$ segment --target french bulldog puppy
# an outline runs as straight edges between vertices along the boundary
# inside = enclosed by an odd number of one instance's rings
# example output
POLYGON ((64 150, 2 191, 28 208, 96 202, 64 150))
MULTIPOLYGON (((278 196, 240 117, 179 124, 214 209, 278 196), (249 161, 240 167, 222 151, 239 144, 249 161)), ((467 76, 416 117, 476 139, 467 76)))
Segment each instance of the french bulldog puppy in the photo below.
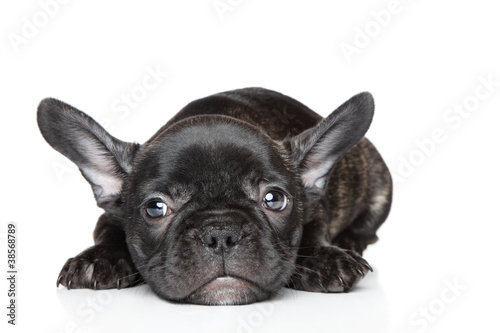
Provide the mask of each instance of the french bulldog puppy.
POLYGON ((354 96, 324 119, 301 103, 280 93, 260 88, 248 88, 220 93, 194 101, 186 106, 144 144, 130 143, 117 140, 86 114, 56 99, 46 98, 39 104, 37 118, 42 135, 50 145, 73 161, 91 186, 98 206, 105 209, 94 230, 95 245, 65 262, 57 281, 68 289, 81 288, 105 289, 129 287, 146 282, 159 297, 176 302, 212 305, 246 304, 267 299, 284 287, 315 292, 348 292, 372 268, 361 256, 366 247, 377 240, 376 232, 389 213, 392 197, 392 182, 388 169, 376 149, 364 136, 372 120, 375 102, 367 92, 354 96))

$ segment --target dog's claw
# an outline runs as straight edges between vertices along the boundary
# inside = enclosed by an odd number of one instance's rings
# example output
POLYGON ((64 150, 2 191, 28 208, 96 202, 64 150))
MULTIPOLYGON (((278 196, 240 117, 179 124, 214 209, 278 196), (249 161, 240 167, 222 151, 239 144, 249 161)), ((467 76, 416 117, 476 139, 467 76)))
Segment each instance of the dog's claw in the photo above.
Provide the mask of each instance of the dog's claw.
POLYGON ((342 287, 344 287, 344 283, 343 279, 339 276, 336 277, 338 278, 340 283, 342 287))
POLYGON ((357 269, 357 271, 363 278, 365 275, 361 270, 357 269))
POLYGON ((364 266, 368 268, 371 272, 373 272, 373 268, 370 266, 368 262, 366 262, 362 264, 364 265, 364 266))
POLYGON ((127 253, 111 245, 107 246, 96 245, 83 251, 77 256, 67 260, 59 274, 57 281, 57 285, 61 285, 69 290, 80 289, 99 290, 117 288, 122 289, 134 284, 140 278, 139 274, 127 253))

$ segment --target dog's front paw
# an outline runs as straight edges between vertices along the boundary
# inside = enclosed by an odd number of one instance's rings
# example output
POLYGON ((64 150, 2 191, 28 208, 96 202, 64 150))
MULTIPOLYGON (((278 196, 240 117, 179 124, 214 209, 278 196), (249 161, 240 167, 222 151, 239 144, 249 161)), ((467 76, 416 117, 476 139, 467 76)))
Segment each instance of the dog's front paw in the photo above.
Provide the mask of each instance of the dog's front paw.
POLYGON ((140 283, 141 277, 131 260, 129 253, 123 251, 117 250, 101 245, 97 245, 87 249, 75 257, 67 260, 60 273, 57 282, 57 286, 62 285, 66 286, 68 290, 77 288, 100 289, 122 288, 131 286, 140 283))
POLYGON ((332 247, 321 247, 309 249, 300 252, 296 262, 296 272, 292 277, 287 287, 295 289, 316 292, 348 292, 364 277, 367 272, 372 270, 367 261, 354 251, 342 249, 333 245, 332 247))

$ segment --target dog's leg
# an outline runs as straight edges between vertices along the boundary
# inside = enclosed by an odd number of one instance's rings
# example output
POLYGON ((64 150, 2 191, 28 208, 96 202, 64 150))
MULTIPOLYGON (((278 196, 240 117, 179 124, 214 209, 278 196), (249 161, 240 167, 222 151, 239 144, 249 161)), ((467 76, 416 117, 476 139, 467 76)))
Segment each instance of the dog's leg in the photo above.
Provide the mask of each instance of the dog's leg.
POLYGON ((347 292, 353 288, 364 276, 368 271, 372 270, 369 264, 356 252, 348 249, 344 249, 329 243, 326 237, 328 225, 321 220, 312 221, 304 226, 304 232, 296 263, 296 270, 288 284, 290 288, 315 292, 347 292))
POLYGON ((370 194, 367 200, 365 209, 353 219, 349 225, 333 238, 332 243, 342 248, 355 251, 360 255, 362 255, 367 246, 377 241, 376 232, 388 216, 391 207, 392 199, 392 180, 388 169, 381 157, 375 150, 366 150, 372 155, 368 158, 373 162, 369 169, 367 178, 370 179, 370 194))
POLYGON ((374 167, 372 173, 378 172, 374 181, 372 194, 368 200, 366 208, 359 214, 338 234, 332 240, 328 239, 328 225, 322 221, 328 221, 327 217, 317 212, 317 219, 305 225, 303 237, 296 264, 296 273, 290 282, 292 288, 310 291, 337 292, 346 292, 352 289, 363 276, 372 268, 361 256, 367 245, 373 243, 377 240, 376 231, 386 219, 390 209, 392 198, 392 184, 389 173, 385 171, 385 164, 378 164, 380 168, 374 167))
POLYGON ((67 260, 59 275, 57 283, 65 286, 69 289, 81 288, 98 289, 122 288, 132 286, 141 283, 142 279, 131 259, 127 246, 125 238, 125 233, 119 222, 108 214, 103 214, 99 219, 94 232, 95 245, 85 250, 75 257, 67 260))
POLYGON ((369 244, 375 243, 378 239, 376 232, 379 227, 386 218, 375 215, 373 211, 368 210, 359 215, 349 226, 333 239, 332 243, 337 246, 344 249, 355 251, 360 255, 362 255, 364 251, 369 244))
POLYGON ((359 255, 354 251, 343 249, 334 245, 300 249, 296 264, 296 272, 288 283, 288 287, 295 289, 316 292, 348 292, 362 279, 367 272, 372 270, 369 264, 359 255))
POLYGON ((368 244, 375 242, 377 240, 376 231, 385 219, 388 212, 388 207, 382 215, 376 214, 383 211, 369 209, 357 216, 351 224, 332 240, 333 245, 313 246, 307 243, 300 249, 296 264, 296 273, 291 281, 291 286, 297 289, 309 291, 338 292, 347 292, 353 288, 364 276, 368 271, 372 269, 366 260, 361 257, 368 244))
POLYGON ((304 233, 296 264, 296 272, 291 281, 290 286, 294 288, 308 291, 341 292, 349 291, 372 268, 361 256, 367 245, 373 243, 377 240, 376 231, 387 217, 391 206, 392 196, 392 184, 389 172, 383 163, 378 163, 370 169, 373 179, 372 190, 365 209, 359 214, 338 234, 332 240, 328 239, 328 225, 322 221, 328 221, 327 214, 323 216, 320 212, 316 212, 316 219, 304 226, 304 233))

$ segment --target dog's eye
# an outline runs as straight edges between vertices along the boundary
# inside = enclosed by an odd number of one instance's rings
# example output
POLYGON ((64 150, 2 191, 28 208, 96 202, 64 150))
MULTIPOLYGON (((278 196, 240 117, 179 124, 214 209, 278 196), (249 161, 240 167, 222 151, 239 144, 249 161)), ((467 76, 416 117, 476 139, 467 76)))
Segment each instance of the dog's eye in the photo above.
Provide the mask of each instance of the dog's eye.
POLYGON ((163 217, 169 215, 172 211, 168 208, 166 204, 161 201, 155 200, 147 203, 145 207, 146 212, 149 217, 154 218, 158 218, 163 217))
POLYGON ((264 203, 263 204, 265 208, 275 211, 281 211, 285 209, 288 203, 288 199, 282 192, 276 191, 271 191, 266 193, 263 199, 264 203))

